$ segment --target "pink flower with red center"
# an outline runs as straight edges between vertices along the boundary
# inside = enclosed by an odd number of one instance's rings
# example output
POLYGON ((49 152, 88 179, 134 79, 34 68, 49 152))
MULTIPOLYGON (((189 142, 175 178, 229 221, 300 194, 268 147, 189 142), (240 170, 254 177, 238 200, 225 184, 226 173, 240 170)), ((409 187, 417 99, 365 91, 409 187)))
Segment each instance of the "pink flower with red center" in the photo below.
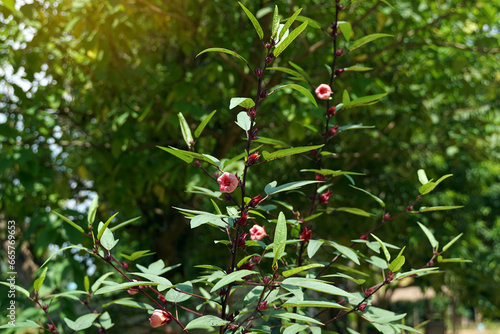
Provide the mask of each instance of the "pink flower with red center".
POLYGON ((169 313, 159 309, 155 309, 151 317, 150 319, 149 317, 150 325, 154 328, 159 327, 171 322, 172 321, 172 317, 169 313))
POLYGON ((249 230, 249 231, 251 235, 251 240, 262 240, 267 234, 264 228, 256 224, 249 230))
POLYGON ((332 93, 333 93, 329 85, 325 84, 321 84, 316 88, 315 92, 318 98, 321 99, 325 100, 329 98, 332 93))
POLYGON ((234 191, 237 187, 239 183, 238 178, 233 174, 226 172, 217 179, 217 181, 220 186, 220 191, 223 193, 230 193, 234 191))
POLYGON ((327 204, 327 201, 328 203, 330 197, 332 194, 332 192, 330 191, 324 193, 319 196, 319 202, 322 204, 327 204))

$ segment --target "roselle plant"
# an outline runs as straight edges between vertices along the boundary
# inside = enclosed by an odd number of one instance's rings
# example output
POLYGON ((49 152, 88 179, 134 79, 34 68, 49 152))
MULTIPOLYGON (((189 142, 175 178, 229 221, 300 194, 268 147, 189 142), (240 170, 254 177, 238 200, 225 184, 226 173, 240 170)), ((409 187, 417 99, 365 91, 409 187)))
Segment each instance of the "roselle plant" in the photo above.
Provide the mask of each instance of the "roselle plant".
MULTIPOLYGON (((450 175, 430 181, 423 170, 417 171, 421 184, 413 202, 400 212, 390 214, 383 200, 356 185, 354 178, 362 173, 331 169, 332 143, 345 131, 368 128, 362 125, 337 124, 337 115, 350 112, 354 108, 374 104, 387 94, 378 94, 351 99, 347 91, 337 92, 337 81, 349 72, 370 70, 362 66, 340 67, 342 57, 367 43, 389 36, 385 34, 371 34, 351 42, 352 28, 349 22, 338 20, 344 6, 337 0, 335 15, 330 25, 321 29, 330 37, 332 47, 331 64, 326 65, 329 77, 328 82, 313 82, 301 67, 291 61, 288 68, 275 65, 291 43, 311 25, 322 27, 319 23, 300 15, 300 9, 287 19, 282 19, 275 5, 270 36, 266 36, 257 18, 240 2, 241 8, 253 26, 262 45, 262 58, 248 61, 236 52, 225 48, 210 48, 199 52, 198 58, 213 52, 233 55, 256 77, 255 97, 234 97, 229 102, 229 109, 244 109, 235 115, 235 124, 229 125, 241 128, 245 141, 244 149, 234 157, 216 157, 197 151, 197 143, 210 120, 217 116, 215 111, 206 116, 193 133, 182 113, 178 114, 180 126, 187 148, 158 147, 189 166, 201 169, 212 184, 211 188, 196 187, 196 192, 212 205, 213 211, 176 207, 186 218, 193 230, 203 226, 215 229, 220 233, 213 247, 227 247, 227 267, 223 268, 210 264, 196 265, 202 272, 199 276, 184 282, 172 282, 162 275, 179 266, 166 266, 161 259, 146 267, 133 262, 153 254, 144 249, 130 254, 116 254, 112 251, 118 243, 119 230, 137 219, 133 219, 117 225, 110 224, 117 214, 95 225, 99 198, 95 196, 89 210, 86 228, 55 212, 60 218, 93 241, 93 249, 71 244, 58 252, 74 249, 88 253, 107 264, 111 270, 98 278, 85 277, 83 289, 43 295, 39 293, 55 253, 45 262, 30 292, 16 284, 15 289, 43 310, 47 318, 15 323, 15 328, 35 328, 54 333, 86 331, 93 327, 104 333, 113 332, 112 316, 108 311, 109 306, 133 307, 149 318, 149 325, 154 328, 171 326, 187 333, 200 329, 205 332, 234 333, 330 333, 337 323, 355 315, 383 333, 421 332, 404 324, 405 314, 398 314, 372 305, 372 298, 380 290, 405 279, 438 273, 437 263, 463 261, 459 259, 444 259, 443 254, 461 235, 457 236, 443 247, 426 226, 418 223, 431 245, 428 263, 420 268, 407 268, 404 256, 412 251, 384 242, 379 229, 404 214, 414 214, 460 208, 455 206, 421 207, 417 210, 414 206, 450 175), (324 113, 320 130, 311 127, 313 135, 301 147, 289 147, 273 150, 274 140, 260 136, 260 116, 270 109, 266 104, 270 95, 287 88, 303 96, 324 113), (368 212, 356 207, 335 207, 330 198, 335 192, 331 184, 337 177, 347 177, 353 187, 382 208, 378 224, 347 244, 323 238, 315 232, 320 217, 340 211, 357 216, 371 216, 368 212), (283 163, 303 171, 304 179, 279 185, 270 174, 258 174, 259 179, 268 181, 264 188, 250 186, 248 181, 256 166, 283 163), (53 321, 58 310, 51 302, 59 299, 78 300, 87 310, 74 319, 64 317, 62 322, 53 321), (267 87, 268 79, 276 72, 286 73, 295 83, 285 83, 277 87, 267 87), (309 205, 297 209, 286 194, 293 191, 306 198, 309 205), (299 167, 283 157, 308 156, 309 165, 299 167), (95 301, 102 294, 108 301, 98 307, 95 301), (244 166, 236 173, 237 165, 244 166)), ((352 328, 346 327, 348 333, 358 333, 352 328)), ((0 328, 7 329, 12 325, 6 324, 0 328)), ((8 287, 10 282, 0 282, 8 287)))

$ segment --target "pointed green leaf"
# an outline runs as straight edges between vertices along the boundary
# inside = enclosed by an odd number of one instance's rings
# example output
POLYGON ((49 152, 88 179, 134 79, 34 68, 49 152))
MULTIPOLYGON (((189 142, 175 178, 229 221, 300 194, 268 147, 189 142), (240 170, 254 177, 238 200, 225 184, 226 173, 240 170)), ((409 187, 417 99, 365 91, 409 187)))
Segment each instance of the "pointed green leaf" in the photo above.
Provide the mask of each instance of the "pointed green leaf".
POLYGON ((342 98, 342 102, 344 106, 348 106, 351 100, 350 101, 350 97, 349 94, 347 90, 344 90, 343 93, 342 98))
POLYGON ((113 218, 119 213, 117 212, 112 216, 101 226, 99 226, 99 230, 98 232, 97 239, 101 239, 102 236, 105 230, 108 226, 113 218))
POLYGON ((240 2, 238 2, 252 23, 258 35, 260 40, 263 40, 263 31, 258 21, 252 13, 240 2))
POLYGON ((367 281, 364 279, 356 279, 348 275, 340 273, 335 274, 321 276, 325 278, 330 277, 337 277, 344 278, 350 280, 359 285, 361 285, 365 283, 367 281))
POLYGON ((212 287, 211 292, 213 292, 233 282, 243 280, 243 277, 248 276, 253 274, 257 274, 253 271, 244 269, 245 270, 241 270, 235 271, 225 276, 220 280, 212 287))
POLYGON ((192 156, 188 155, 186 151, 176 149, 172 148, 169 148, 158 146, 157 147, 169 153, 186 162, 187 163, 192 163, 194 159, 192 156))
POLYGON ((300 7, 289 19, 287 19, 285 24, 283 28, 281 30, 278 37, 278 41, 280 41, 286 30, 288 30, 296 19, 302 10, 300 7))
POLYGON ((288 270, 282 272, 282 274, 285 278, 291 276, 292 276, 298 273, 312 268, 323 267, 325 266, 322 264, 316 263, 318 264, 311 264, 303 266, 288 270))
POLYGON ((305 81, 307 81, 307 80, 303 75, 296 71, 288 68, 282 67, 269 67, 271 68, 267 68, 267 70, 276 71, 278 71, 292 75, 305 81))
POLYGON ((340 207, 338 208, 332 208, 334 209, 329 208, 327 209, 327 213, 329 213, 332 211, 340 211, 350 213, 356 215, 365 217, 369 217, 373 215, 361 209, 357 208, 340 207))
POLYGON ((115 304, 131 307, 141 309, 149 310, 153 311, 154 309, 151 305, 144 303, 135 301, 131 298, 127 297, 128 298, 115 299, 108 303, 102 305, 103 308, 105 308, 115 304))
POLYGON ((441 257, 438 257, 437 262, 440 263, 470 263, 473 261, 464 259, 458 258, 451 258, 445 259, 441 257))
POLYGON ((95 219, 96 213, 98 206, 98 195, 95 195, 93 199, 89 209, 88 216, 88 226, 91 226, 93 223, 95 219))
POLYGON ((319 325, 323 325, 323 323, 313 318, 295 313, 285 312, 281 313, 271 313, 270 315, 277 318, 284 319, 292 319, 298 321, 309 323, 314 323, 319 325))
POLYGON ((309 301, 311 300, 301 301, 297 300, 296 297, 292 298, 281 305, 283 307, 313 307, 328 308, 332 308, 347 309, 346 307, 336 303, 325 301, 309 301))
POLYGON ((81 246, 73 245, 72 245, 60 249, 52 254, 42 265, 39 269, 45 266, 46 263, 48 262, 55 256, 59 253, 64 251, 65 250, 73 248, 76 248, 84 251, 87 252, 87 253, 97 257, 93 252, 88 249, 81 246))
POLYGON ((287 278, 281 283, 284 285, 289 285, 296 286, 317 291, 329 294, 342 296, 350 298, 355 297, 352 294, 325 282, 325 281, 307 278, 303 278, 291 277, 292 278, 287 278))
MULTIPOLYGON (((20 293, 24 295, 27 298, 29 298, 30 294, 27 290, 19 286, 15 285, 13 285, 15 290, 20 293)), ((0 285, 3 285, 8 287, 13 286, 10 283, 6 282, 1 282, 0 280, 0 285)))
POLYGON ((355 263, 359 265, 360 264, 358 255, 352 249, 332 241, 331 241, 328 243, 332 246, 339 252, 343 255, 351 260, 355 263))
POLYGON ((463 234, 464 233, 461 233, 449 242, 443 247, 442 252, 446 251, 449 247, 455 243, 463 234))
POLYGON ((35 280, 33 285, 34 287, 34 291, 37 292, 39 291, 45 279, 47 271, 48 268, 46 267, 43 271, 41 275, 35 280))
POLYGON ((275 194, 281 192, 293 190, 297 189, 309 184, 319 183, 321 181, 299 181, 287 183, 282 185, 278 186, 276 181, 273 181, 265 186, 265 191, 267 195, 270 195, 275 194))
POLYGON ((363 189, 356 187, 352 185, 348 185, 351 187, 355 189, 363 192, 371 197, 380 204, 382 208, 385 208, 385 203, 378 197, 374 195, 363 189))
POLYGON ((140 216, 133 218, 122 223, 111 228, 109 229, 113 232, 127 225, 140 219, 142 217, 140 216))
POLYGON ((207 154, 202 154, 194 152, 181 150, 171 147, 165 148, 167 147, 156 146, 159 148, 171 154, 188 163, 190 163, 195 159, 206 162, 214 166, 219 167, 220 163, 220 161, 214 157, 211 156, 207 154))
POLYGON ((236 106, 240 106, 246 109, 248 109, 254 106, 256 106, 255 105, 254 101, 250 98, 240 97, 234 97, 236 98, 231 98, 229 108, 230 110, 236 107, 236 106))
POLYGON ((289 64, 293 67, 294 67, 309 83, 311 80, 307 72, 298 65, 294 63, 291 61, 289 61, 289 64))
POLYGON ((266 151, 263 151, 262 154, 263 158, 267 161, 269 161, 287 156, 303 153, 308 152, 315 149, 319 149, 325 145, 317 145, 315 146, 295 147, 281 150, 270 153, 266 151))
POLYGON ((305 330, 306 329, 310 327, 308 325, 292 324, 284 329, 283 334, 295 334, 305 330))
POLYGON ((355 130, 362 129, 370 129, 375 127, 373 126, 365 126, 362 124, 352 124, 350 125, 340 126, 339 129, 339 131, 355 130))
POLYGON ((312 258, 316 253, 324 242, 325 241, 315 240, 310 240, 308 245, 307 250, 309 258, 312 258))
POLYGON ((88 293, 90 288, 90 286, 89 277, 86 275, 85 274, 84 281, 84 287, 86 292, 88 293))
POLYGON ((204 129, 216 112, 216 110, 215 110, 210 113, 210 114, 206 116, 196 129, 194 133, 195 137, 198 139, 204 129))
POLYGON ((317 170, 319 169, 302 169, 301 172, 312 172, 327 176, 331 176, 334 177, 342 175, 366 175, 362 173, 343 171, 337 170, 323 169, 317 170))
POLYGON ((429 181, 426 175, 425 170, 421 169, 420 168, 417 172, 418 178, 422 185, 424 185, 428 183, 429 181))
POLYGON ((274 256, 272 266, 273 268, 277 268, 277 261, 280 260, 284 253, 287 239, 287 225, 285 215, 281 211, 278 216, 277 225, 275 231, 274 239, 273 244, 273 254, 274 256))
POLYGON ((425 226, 419 222, 417 222, 420 227, 423 231, 427 237, 433 249, 437 251, 437 248, 438 242, 435 238, 432 232, 425 226))
POLYGON ((193 293, 193 286, 191 282, 190 281, 186 281, 186 282, 179 284, 174 288, 176 289, 170 289, 165 296, 166 300, 173 303, 178 303, 183 302, 191 298, 191 294, 193 293))
POLYGON ((389 270, 393 272, 394 273, 400 270, 403 265, 404 265, 405 261, 405 257, 402 255, 399 256, 393 260, 389 266, 389 270))
POLYGON ((436 188, 436 186, 444 180, 454 175, 451 174, 448 174, 441 177, 441 178, 434 182, 432 180, 422 185, 419 189, 419 193, 422 195, 428 194, 436 188))
POLYGON ((355 65, 357 66, 353 66, 345 68, 344 67, 344 71, 358 72, 369 71, 373 69, 374 68, 368 67, 359 66, 355 65))
POLYGON ((342 33, 346 41, 349 41, 351 36, 352 30, 351 24, 349 22, 343 21, 339 21, 338 24, 338 26, 342 33))
POLYGON ((390 262, 391 257, 389 252, 385 244, 386 243, 383 243, 381 239, 380 239, 376 236, 373 234, 370 235, 380 244, 380 245, 384 253, 385 257, 388 263, 389 262, 390 262))
POLYGON ((391 37, 394 35, 379 33, 375 33, 377 34, 373 34, 365 36, 353 42, 349 45, 349 51, 353 51, 358 48, 370 42, 380 38, 387 37, 391 37))
POLYGON ((70 220, 64 216, 54 211, 50 211, 55 214, 60 218, 67 222, 68 223, 76 229, 82 233, 85 233, 83 228, 79 226, 75 223, 70 220))
POLYGON ((280 43, 274 50, 274 56, 277 57, 284 51, 299 34, 307 27, 308 23, 309 22, 305 22, 295 29, 282 41, 280 43))
POLYGON ((183 138, 189 148, 192 146, 192 142, 194 142, 189 125, 180 111, 178 115, 180 125, 183 138))
POLYGON ((347 109, 368 104, 379 100, 383 97, 387 95, 387 93, 382 93, 384 94, 379 94, 361 97, 353 100, 347 103, 347 104, 343 101, 344 104, 346 109, 347 109))
POLYGON ((141 286, 139 285, 148 286, 156 286, 159 284, 158 283, 143 281, 136 281, 132 282, 128 282, 119 284, 108 285, 99 289, 98 290, 94 292, 94 295, 104 294, 106 293, 123 290, 126 290, 132 287, 141 286))
POLYGON ((84 330, 91 327, 93 323, 97 318, 100 315, 95 313, 91 313, 80 317, 74 321, 74 322, 67 318, 64 318, 64 320, 68 326, 69 327, 76 332, 82 330, 84 330))
POLYGON ((232 55, 243 61, 246 65, 250 66, 247 60, 243 57, 237 53, 231 50, 226 49, 222 48, 208 48, 199 53, 196 57, 197 57, 202 54, 208 52, 220 52, 232 55))
POLYGON ((434 207, 421 207, 418 212, 422 213, 424 212, 443 211, 447 210, 458 209, 463 208, 463 206, 438 206, 434 207))
POLYGON ((275 5, 273 16, 272 27, 272 33, 271 38, 274 38, 276 35, 278 31, 280 24, 279 14, 278 7, 275 5))
POLYGON ((21 321, 16 321, 14 326, 12 326, 12 324, 7 323, 7 324, 0 326, 0 329, 8 329, 17 328, 15 329, 25 328, 32 329, 36 328, 40 328, 42 327, 35 322, 31 320, 25 320, 27 321, 19 322, 21 321))
POLYGON ((213 315, 205 315, 191 321, 186 325, 185 330, 189 330, 197 328, 202 329, 207 329, 211 327, 218 327, 223 326, 231 322, 220 318, 213 315))
POLYGON ((310 91, 302 86, 295 84, 289 84, 278 87, 271 92, 271 93, 278 89, 285 88, 283 87, 288 87, 298 91, 302 93, 305 97, 307 97, 309 101, 315 105, 317 108, 317 103, 310 91))

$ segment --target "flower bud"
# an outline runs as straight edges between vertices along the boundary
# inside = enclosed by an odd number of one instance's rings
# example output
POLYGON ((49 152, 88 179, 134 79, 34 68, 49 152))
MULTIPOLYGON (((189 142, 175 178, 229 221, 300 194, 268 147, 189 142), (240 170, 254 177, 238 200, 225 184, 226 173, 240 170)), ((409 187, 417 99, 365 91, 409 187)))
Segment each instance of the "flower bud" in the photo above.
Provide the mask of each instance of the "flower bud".
POLYGON ((406 210, 409 211, 413 211, 413 206, 411 205, 409 206, 408 206, 406 210))
POLYGON ((359 311, 364 312, 367 306, 367 303, 363 303, 359 305, 358 309, 359 311))
POLYGON ((42 308, 44 311, 48 310, 49 306, 50 305, 44 304, 43 303, 42 308))
POLYGON ((308 243, 311 238, 312 232, 312 228, 306 227, 305 226, 302 232, 299 237, 299 238, 303 240, 304 243, 308 243))
POLYGON ((269 50, 272 46, 270 43, 265 43, 265 47, 269 50))
POLYGON ((374 290, 371 288, 367 288, 369 289, 364 290, 364 294, 367 298, 368 297, 372 295, 374 290))
POLYGON ((249 156, 247 161, 247 165, 252 165, 256 163, 260 157, 260 156, 259 152, 255 152, 249 156))
POLYGON ((273 53, 271 52, 265 59, 265 61, 266 65, 270 64, 274 59, 275 58, 273 53))
POLYGON ((265 89, 261 91, 260 94, 260 98, 263 99, 267 97, 267 89, 265 89))
POLYGON ((238 247, 242 249, 245 249, 246 247, 245 242, 246 244, 246 238, 248 237, 248 233, 247 232, 243 232, 245 233, 240 234, 238 238, 237 243, 238 247))
POLYGON ((336 76, 340 76, 344 71, 344 69, 342 68, 340 68, 336 70, 335 73, 336 76))
POLYGON ((329 133, 329 135, 333 137, 334 136, 335 136, 338 131, 339 127, 338 125, 333 126, 335 127, 330 128, 329 133))
POLYGON ((278 273, 274 273, 273 275, 273 279, 276 280, 279 278, 279 274, 278 273))
POLYGON ((156 328, 162 326, 171 322, 173 318, 171 314, 165 311, 159 309, 155 309, 151 317, 150 319, 149 317, 151 327, 156 328))
POLYGON ((330 196, 331 198, 332 192, 330 191, 324 193, 319 196, 319 202, 322 204, 327 204, 329 200, 330 196))
POLYGON ((237 222, 236 220, 237 225, 242 226, 242 227, 246 226, 247 222, 248 215, 245 213, 246 214, 242 214, 240 218, 238 218, 237 222))
POLYGON ((262 281, 264 285, 266 285, 270 283, 270 278, 266 276, 267 277, 264 277, 262 281))
POLYGON ((339 4, 340 2, 340 0, 335 0, 336 4, 339 4))
POLYGON ((263 311, 267 309, 268 308, 268 304, 267 301, 263 301, 259 303, 258 308, 261 311, 263 311))
POLYGON ((259 263, 261 259, 261 257, 259 256, 253 256, 252 258, 252 262, 257 263, 259 263))
POLYGON ((247 110, 247 115, 251 118, 255 118, 256 116, 256 112, 255 108, 251 107, 251 108, 247 110))
POLYGON ((326 180, 326 176, 322 174, 316 173, 315 176, 315 180, 320 181, 324 181, 326 180))
POLYGON ((261 77, 263 75, 263 71, 259 68, 258 67, 255 71, 255 73, 257 77, 261 77))
POLYGON ((257 197, 252 198, 250 202, 249 201, 249 206, 253 208, 255 208, 263 199, 263 198, 260 194, 256 196, 257 197))
POLYGON ((368 235, 366 234, 364 234, 360 236, 359 239, 363 240, 367 240, 368 239, 368 235))
POLYGON ((160 294, 159 296, 158 294, 158 298, 162 303, 166 303, 167 301, 165 297, 166 296, 164 296, 160 294))
POLYGON ((122 264, 122 268, 125 270, 128 270, 129 266, 129 264, 123 261, 121 264, 122 264))
POLYGON ((343 10, 343 5, 339 4, 338 3, 337 8, 340 12, 341 11, 343 10))
POLYGON ((341 49, 337 49, 335 53, 336 56, 341 56, 343 52, 343 48, 339 48, 341 49))
POLYGON ((333 106, 328 109, 328 113, 329 117, 332 117, 336 115, 336 108, 337 107, 333 106))
POLYGON ((258 137, 258 133, 257 129, 253 129, 250 135, 250 139, 252 140, 256 140, 258 137))
POLYGON ((384 221, 388 221, 391 217, 389 213, 385 213, 384 216, 384 221))

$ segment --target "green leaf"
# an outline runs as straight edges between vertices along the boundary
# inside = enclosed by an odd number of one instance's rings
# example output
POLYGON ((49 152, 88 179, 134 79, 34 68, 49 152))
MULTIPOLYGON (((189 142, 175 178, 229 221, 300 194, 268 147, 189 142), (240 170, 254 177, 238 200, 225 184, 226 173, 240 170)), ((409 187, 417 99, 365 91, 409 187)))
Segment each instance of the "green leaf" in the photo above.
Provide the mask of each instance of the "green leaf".
POLYGON ((358 72, 369 71, 373 69, 374 68, 368 67, 359 66, 355 65, 357 66, 353 66, 345 68, 344 67, 344 71, 358 72))
POLYGON ((193 229, 200 226, 204 224, 208 224, 224 228, 229 226, 228 225, 228 224, 224 222, 221 218, 221 217, 225 217, 224 215, 202 214, 190 218, 190 225, 191 229, 193 229))
POLYGON ((311 80, 307 72, 298 65, 294 63, 291 61, 289 61, 289 64, 293 67, 294 67, 309 83, 311 80))
POLYGON ((284 253, 287 239, 287 225, 285 215, 281 211, 278 216, 277 225, 275 231, 273 243, 273 254, 274 256, 272 266, 275 271, 277 270, 277 261, 280 260, 284 253))
POLYGON ((153 311, 155 309, 150 305, 142 302, 138 302, 129 297, 126 298, 116 299, 108 303, 102 305, 103 308, 108 307, 114 304, 116 304, 135 308, 149 310, 153 311))
POLYGON ((325 266, 322 264, 317 263, 315 264, 311 264, 303 266, 288 270, 282 272, 282 274, 285 278, 291 276, 292 276, 298 273, 312 268, 323 267, 325 266))
POLYGON ((455 243, 463 234, 464 233, 461 233, 449 242, 443 247, 442 252, 446 251, 449 247, 455 243))
POLYGON ((302 169, 301 172, 312 172, 317 173, 322 175, 334 177, 342 175, 366 175, 362 173, 352 172, 343 171, 337 170, 323 169, 317 170, 319 169, 302 169))
POLYGON ((278 31, 280 24, 279 14, 278 7, 275 5, 273 16, 272 27, 272 31, 271 38, 275 38, 274 37, 278 31))
POLYGON ((186 325, 185 329, 188 330, 196 328, 207 329, 216 326, 216 327, 223 326, 229 323, 230 323, 230 321, 224 320, 218 317, 211 315, 205 315, 191 321, 186 325))
POLYGON ((432 232, 425 226, 419 222, 417 222, 420 227, 423 231, 427 237, 431 245, 436 252, 437 250, 438 242, 435 238, 432 232))
POLYGON ((257 274, 253 271, 244 269, 245 270, 241 270, 235 271, 227 275, 226 275, 220 280, 212 287, 211 292, 213 292, 221 288, 226 285, 236 281, 240 281, 243 280, 243 277, 254 274, 257 274))
MULTIPOLYGON (((356 215, 365 217, 369 217, 373 215, 361 209, 357 208, 340 207, 338 208, 331 209, 331 211, 340 211, 350 213, 356 215)), ((326 213, 330 213, 330 208, 328 208, 326 213)))
POLYGON ((269 161, 287 156, 303 153, 316 149, 323 147, 325 145, 318 145, 314 146, 296 147, 276 151, 272 153, 266 152, 268 151, 263 151, 262 154, 263 158, 267 161, 269 161))
MULTIPOLYGON (((102 230, 103 232, 101 238, 99 239, 100 243, 106 250, 110 251, 111 249, 115 247, 119 240, 115 240, 113 233, 109 228, 103 228, 99 230, 101 231, 102 230)), ((102 222, 98 225, 102 226, 102 222)))
POLYGON ((239 112, 237 116, 237 120, 235 123, 244 130, 246 131, 250 130, 252 122, 251 118, 248 116, 246 112, 239 112))
POLYGON ((291 88, 300 92, 306 97, 307 97, 310 102, 312 102, 317 108, 317 104, 315 100, 315 99, 308 89, 307 89, 302 86, 295 84, 288 84, 286 85, 280 86, 274 89, 270 92, 270 94, 274 93, 276 90, 281 89, 287 87, 291 88))
POLYGON ((199 124, 194 133, 195 137, 198 139, 204 129, 208 123, 217 111, 215 110, 213 111, 203 119, 203 121, 199 124))
POLYGON ((254 142, 265 144, 273 145, 273 147, 278 148, 282 148, 289 147, 290 145, 282 141, 270 138, 264 137, 259 136, 254 142))
POLYGON ((199 53, 196 57, 197 57, 202 54, 208 52, 220 52, 224 53, 229 54, 236 57, 241 60, 247 65, 250 67, 250 66, 247 60, 243 57, 237 53, 231 50, 226 49, 222 48, 208 48, 199 53))
POLYGON ((338 274, 334 274, 322 276, 323 277, 337 277, 344 278, 350 280, 359 285, 361 285, 365 283, 367 281, 364 279, 356 279, 348 275, 340 273, 336 273, 338 274))
POLYGON ((261 41, 262 39, 263 41, 263 31, 258 21, 252 13, 240 2, 238 2, 252 23, 261 41))
POLYGON ((347 90, 344 90, 343 93, 342 98, 342 102, 344 106, 350 105, 349 104, 351 100, 349 94, 347 90))
POLYGON ((420 168, 417 172, 418 178, 422 185, 424 185, 428 183, 429 181, 426 175, 425 170, 421 169, 420 168))
POLYGON ((292 324, 284 329, 283 334, 295 334, 305 330, 306 329, 310 327, 308 325, 292 324))
POLYGON ((309 301, 311 300, 301 301, 297 300, 296 297, 291 298, 281 305, 283 307, 315 307, 328 308, 332 308, 347 309, 347 308, 339 304, 331 302, 323 301, 309 301))
POLYGON ((288 19, 287 19, 285 24, 283 28, 281 30, 278 37, 278 41, 280 41, 286 30, 288 30, 296 19, 302 10, 302 8, 300 8, 288 19))
POLYGON ((396 279, 400 279, 400 278, 412 276, 414 275, 421 276, 431 273, 437 273, 440 271, 436 271, 440 268, 434 267, 429 267, 431 268, 427 268, 412 270, 407 272, 401 273, 397 273, 395 277, 396 279))
POLYGON ((86 275, 85 274, 84 281, 84 287, 86 292, 88 293, 90 288, 90 284, 89 277, 86 275))
POLYGON ((376 236, 373 234, 370 235, 380 244, 380 245, 384 253, 385 257, 388 263, 389 262, 390 262, 391 257, 389 252, 384 242, 376 236))
POLYGON ((191 282, 187 281, 185 282, 177 285, 175 289, 170 289, 165 296, 166 300, 173 303, 179 303, 187 300, 191 298, 191 294, 193 293, 193 286, 191 282))
POLYGON ((240 106, 246 109, 248 109, 254 106, 256 106, 255 105, 254 101, 250 98, 240 97, 234 97, 236 98, 231 98, 229 108, 230 110, 236 107, 236 106, 240 106))
POLYGON ((363 192, 371 197, 380 204, 382 208, 385 208, 385 203, 378 197, 374 195, 363 189, 356 187, 352 185, 348 185, 351 187, 355 189, 363 192))
POLYGON ((387 37, 391 37, 394 35, 379 33, 375 33, 377 34, 373 34, 365 36, 353 42, 349 45, 349 51, 353 51, 358 48, 368 43, 380 38, 387 37))
POLYGON ((441 211, 464 208, 462 207, 464 206, 438 206, 434 207, 422 207, 417 211, 420 213, 426 212, 441 211))
POLYGON ((178 116, 180 125, 183 138, 189 148, 190 147, 192 146, 192 142, 194 142, 189 125, 186 121, 182 113, 180 112, 179 111, 178 116))
POLYGON ((45 279, 47 271, 48 268, 46 267, 43 271, 41 275, 35 280, 33 285, 34 287, 34 291, 37 292, 39 291, 45 279))
POLYGON ((88 216, 88 226, 91 226, 95 220, 96 213, 98 206, 98 195, 95 195, 93 199, 89 209, 88 216))
POLYGON ((171 147, 165 148, 167 147, 156 146, 159 148, 171 154, 188 163, 191 163, 195 159, 206 162, 214 166, 219 167, 220 163, 220 161, 214 157, 211 156, 207 154, 203 154, 187 151, 181 150, 171 147))
POLYGON ((346 110, 347 109, 368 104, 378 100, 387 95, 387 93, 382 93, 384 94, 378 94, 367 96, 361 97, 353 100, 347 103, 343 102, 345 106, 346 110))
POLYGON ((267 68, 267 70, 276 71, 278 71, 292 75, 301 79, 305 81, 307 81, 307 79, 300 73, 294 70, 288 68, 282 67, 269 67, 271 68, 267 68))
POLYGON ((140 219, 142 217, 140 216, 133 218, 122 223, 111 228, 109 229, 113 232, 127 225, 140 219))
POLYGON ((81 246, 73 245, 72 245, 60 249, 52 254, 42 265, 39 269, 45 266, 46 263, 48 262, 55 256, 59 253, 64 251, 65 250, 73 248, 76 248, 84 251, 87 252, 87 253, 97 257, 98 256, 88 249, 81 246))
POLYGON ((329 294, 342 296, 350 298, 354 298, 354 295, 351 294, 324 281, 308 278, 304 278, 290 277, 292 278, 287 278, 281 283, 284 285, 289 285, 296 286, 317 291, 329 294))
POLYGON ((322 29, 322 26, 316 21, 308 17, 302 16, 298 16, 296 19, 296 21, 303 22, 308 22, 308 26, 312 27, 316 29, 322 29))
POLYGON ((363 126, 363 124, 361 123, 359 124, 355 124, 347 125, 339 127, 339 131, 355 130, 362 129, 367 129, 374 128, 374 126, 363 126))
POLYGON ((277 57, 284 51, 299 34, 307 27, 308 23, 309 22, 305 22, 295 29, 282 41, 280 43, 274 50, 274 56, 277 57))
POLYGON ((44 299, 53 300, 60 298, 67 298, 76 301, 80 301, 81 295, 84 295, 88 293, 88 292, 80 290, 72 290, 70 291, 66 291, 61 293, 48 295, 49 296, 44 296, 44 299))
POLYGON ((27 320, 23 322, 16 321, 14 326, 8 323, 4 325, 0 326, 0 329, 9 329, 14 328, 18 329, 23 328, 27 328, 32 329, 36 328, 40 328, 42 327, 35 322, 31 320, 27 320))
POLYGON ((104 225, 99 224, 99 229, 97 237, 97 239, 101 239, 102 235, 103 235, 105 230, 108 226, 113 218, 118 214, 118 212, 116 213, 108 219, 104 225))
POLYGON ((405 261, 405 257, 402 255, 400 255, 391 262, 388 269, 394 273, 400 270, 403 265, 404 265, 405 261))
POLYGON ((150 252, 149 250, 144 250, 140 251, 137 251, 129 255, 122 253, 120 253, 120 255, 130 261, 134 261, 142 257, 143 257, 155 254, 154 252, 150 252))
POLYGON ((172 287, 173 284, 167 279, 161 276, 152 274, 142 273, 138 272, 135 272, 130 275, 137 276, 150 280, 151 282, 158 283, 158 287, 157 289, 158 291, 162 291, 168 288, 172 287))
POLYGON ((97 318, 100 315, 95 313, 91 313, 82 316, 75 320, 74 322, 67 318, 64 318, 64 320, 68 326, 69 327, 76 332, 82 330, 84 330, 91 327, 93 323, 97 318))
POLYGON ((285 312, 281 313, 271 313, 270 315, 277 318, 284 319, 292 319, 298 321, 309 323, 314 323, 319 325, 323 325, 323 323, 313 318, 295 313, 285 312))
POLYGON ((82 233, 85 233, 83 228, 79 226, 75 223, 70 220, 64 216, 54 211, 50 211, 55 214, 60 218, 64 220, 64 221, 68 223, 76 229, 82 233))
POLYGON ((338 24, 338 26, 342 33, 342 34, 347 42, 348 40, 349 42, 352 31, 352 28, 350 23, 345 21, 339 21, 338 24))
POLYGON ((359 265, 360 264, 358 255, 351 249, 345 246, 344 246, 332 241, 331 241, 328 243, 332 246, 343 255, 345 256, 351 260, 355 263, 359 265))
POLYGON ((155 286, 159 285, 158 283, 143 281, 136 281, 134 282, 129 282, 118 284, 109 285, 101 288, 94 292, 94 295, 104 294, 106 293, 118 291, 122 290, 126 290, 132 287, 143 285, 144 286, 155 286))
POLYGON ((312 258, 323 244, 324 242, 325 241, 317 240, 310 240, 308 245, 307 250, 309 258, 312 258))
MULTIPOLYGON (((27 290, 17 285, 13 285, 15 290, 20 293, 24 295, 27 298, 29 298, 30 294, 27 290)), ((1 282, 0 280, 0 285, 2 285, 6 286, 10 288, 12 285, 10 283, 6 282, 1 282)))
MULTIPOLYGON (((436 186, 444 180, 454 175, 450 174, 448 174, 441 177, 441 178, 434 182, 432 180, 422 185, 419 189, 419 193, 422 195, 428 194, 429 193, 434 190, 436 186)), ((420 175, 419 178, 420 180, 420 175)))
POLYGON ((113 272, 109 272, 104 274, 98 279, 97 279, 91 287, 91 291, 94 292, 99 289, 99 288, 103 281, 105 281, 108 276, 113 275, 113 272))
POLYGON ((459 258, 451 258, 445 259, 441 257, 438 257, 437 262, 440 263, 468 263, 472 262, 471 260, 467 260, 459 258))
POLYGON ((312 184, 322 182, 320 181, 299 181, 287 183, 280 186, 276 186, 278 182, 274 181, 265 186, 265 191, 267 195, 271 195, 274 194, 281 192, 293 190, 297 189, 309 184, 312 184))

